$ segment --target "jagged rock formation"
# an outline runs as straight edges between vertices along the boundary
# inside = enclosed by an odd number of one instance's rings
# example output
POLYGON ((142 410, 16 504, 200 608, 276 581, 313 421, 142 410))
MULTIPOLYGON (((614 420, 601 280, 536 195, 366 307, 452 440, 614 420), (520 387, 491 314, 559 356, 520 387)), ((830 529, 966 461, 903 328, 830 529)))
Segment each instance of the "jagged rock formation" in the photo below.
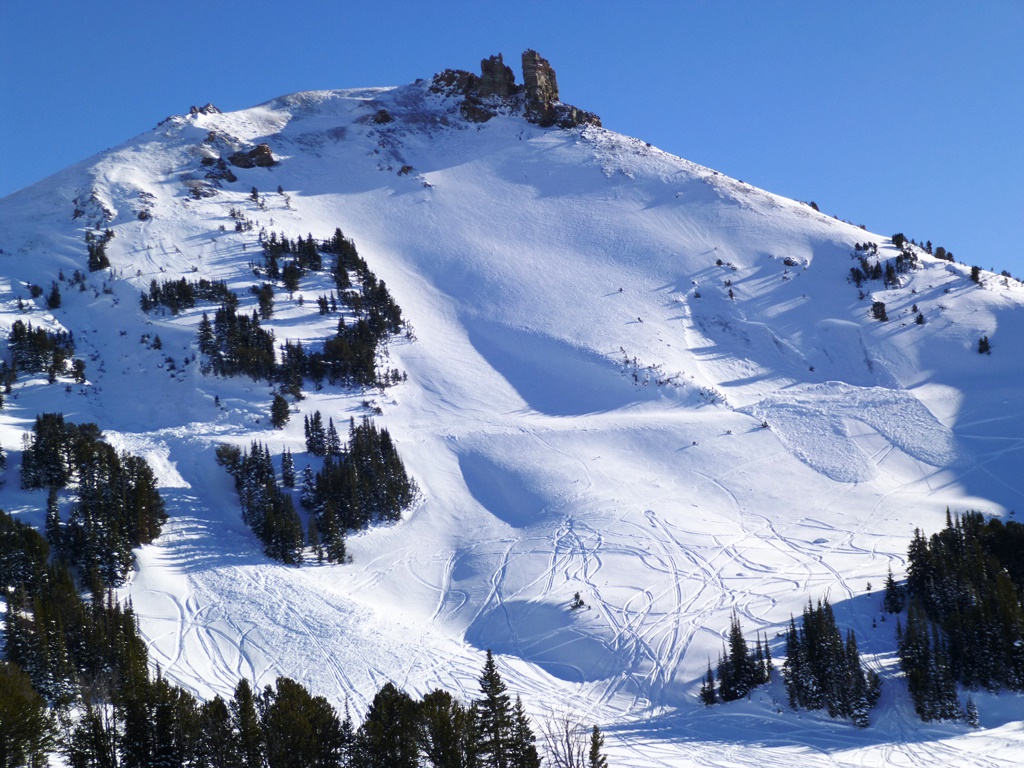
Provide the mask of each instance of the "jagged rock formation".
POLYGON ((460 112, 464 119, 474 122, 486 122, 496 115, 501 107, 509 109, 521 108, 526 119, 544 127, 555 126, 566 128, 587 124, 601 126, 601 120, 597 115, 560 102, 555 71, 547 60, 531 49, 522 53, 523 85, 517 85, 512 70, 504 63, 502 53, 481 60, 481 76, 462 70, 446 70, 434 76, 431 88, 433 92, 463 96, 460 112))
POLYGON ((211 103, 208 103, 201 107, 191 106, 189 111, 190 115, 197 115, 201 114, 205 115, 214 114, 222 114, 221 110, 211 103))
POLYGON ((495 55, 481 61, 481 74, 477 88, 479 97, 495 96, 502 98, 507 98, 515 94, 518 90, 515 81, 515 77, 512 69, 504 64, 502 54, 495 55))
POLYGON ((522 62, 524 87, 528 101, 549 103, 558 101, 558 89, 555 72, 551 67, 549 62, 532 49, 529 49, 522 54, 522 62))

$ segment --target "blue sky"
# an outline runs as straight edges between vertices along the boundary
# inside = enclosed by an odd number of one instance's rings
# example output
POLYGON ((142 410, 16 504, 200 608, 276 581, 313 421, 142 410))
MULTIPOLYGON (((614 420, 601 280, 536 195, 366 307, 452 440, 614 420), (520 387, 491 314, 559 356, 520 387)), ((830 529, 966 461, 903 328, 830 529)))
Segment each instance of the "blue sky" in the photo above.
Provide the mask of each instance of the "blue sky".
POLYGON ((11 1, 0 4, 0 196, 14 191, 150 128, 165 117, 211 101, 223 110, 244 108, 296 90, 404 84, 449 67, 477 70, 481 58, 501 51, 518 75, 519 53, 534 47, 555 66, 563 100, 602 115, 605 126, 771 191, 818 204, 821 210, 887 235, 900 230, 910 237, 943 245, 961 261, 1024 276, 1024 250, 1018 242, 1024 211, 1024 3, 1017 0, 806 2, 556 2, 475 3, 463 2, 211 2, 204 3, 11 1))

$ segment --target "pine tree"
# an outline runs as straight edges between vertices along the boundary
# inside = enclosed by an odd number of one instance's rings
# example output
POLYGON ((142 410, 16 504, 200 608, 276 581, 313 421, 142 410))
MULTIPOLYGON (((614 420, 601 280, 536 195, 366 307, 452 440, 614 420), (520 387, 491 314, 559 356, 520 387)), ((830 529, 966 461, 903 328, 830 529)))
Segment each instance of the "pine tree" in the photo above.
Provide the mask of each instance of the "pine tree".
POLYGON ((307 451, 317 456, 324 456, 326 452, 326 436, 322 420, 322 414, 317 410, 308 420, 308 429, 305 430, 306 434, 306 443, 307 451))
POLYGON ((53 281, 51 290, 47 298, 47 308, 53 310, 61 307, 61 294, 57 283, 53 281))
POLYGON ((278 677, 274 688, 267 687, 262 697, 262 725, 266 740, 267 768, 328 768, 338 765, 342 749, 343 734, 340 721, 334 709, 324 697, 311 695, 304 686, 286 677, 278 677))
POLYGON ((754 663, 743 635, 738 616, 734 611, 732 615, 727 648, 719 665, 719 694, 724 702, 733 701, 747 696, 754 685, 754 663))
POLYGON ((417 704, 409 695, 388 682, 378 691, 356 736, 358 768, 419 768, 419 733, 417 704))
POLYGON ((886 577, 883 604, 884 609, 887 613, 894 614, 900 613, 903 609, 905 601, 905 594, 903 588, 895 583, 890 566, 886 577))
POLYGON ((246 766, 264 766, 265 740, 257 707, 258 699, 248 681, 243 678, 237 684, 230 704, 232 731, 237 734, 238 744, 238 756, 241 763, 246 766))
POLYGON ((45 526, 46 536, 50 544, 58 554, 62 553, 63 547, 63 540, 61 524, 59 513, 58 495, 56 487, 51 487, 48 492, 45 526))
POLYGON ((803 613, 802 629, 798 630, 792 618, 786 641, 787 657, 783 667, 783 676, 791 708, 801 706, 811 710, 826 708, 831 717, 852 718, 857 726, 867 726, 867 712, 877 702, 880 691, 880 680, 876 674, 865 672, 861 662, 854 633, 850 630, 844 643, 837 627, 831 606, 826 599, 815 607, 809 602, 803 613))
POLYGON ((0 766, 37 766, 46 764, 46 755, 54 743, 54 727, 45 699, 33 689, 30 677, 15 665, 8 662, 0 662, 0 766))
POLYGON ((980 719, 978 709, 976 703, 971 695, 968 694, 964 715, 964 720, 969 727, 976 728, 980 728, 980 719))
POLYGON ((706 706, 710 706, 718 702, 716 697, 714 674, 709 659, 706 675, 699 691, 698 697, 702 704, 706 706))
POLYGON ((505 685, 498 672, 492 653, 488 648, 484 667, 479 680, 482 697, 476 702, 478 715, 480 742, 481 763, 486 768, 511 768, 510 757, 510 732, 513 726, 511 701, 505 685))
POLYGON ((275 429, 282 429, 288 421, 290 417, 290 412, 289 405, 286 399, 276 392, 273 397, 271 408, 271 422, 275 429))
POLYGON ((199 729, 196 748, 197 756, 197 768, 246 768, 241 760, 239 735, 231 729, 231 714, 227 704, 219 695, 214 698, 202 704, 199 713, 199 729))
POLYGON ((511 727, 509 734, 509 768, 540 768, 541 761, 535 744, 536 740, 523 704, 521 699, 518 695, 512 711, 511 727))
POLYGON ((474 764, 472 760, 473 749, 472 744, 476 741, 475 724, 471 711, 462 705, 447 691, 436 689, 423 697, 419 707, 419 746, 427 764, 433 768, 469 768, 474 764))
POLYGON ((603 752, 604 744, 604 737, 597 725, 594 725, 592 730, 587 768, 608 768, 607 758, 603 752))
POLYGON ((289 449, 285 449, 282 454, 282 467, 281 471, 282 479, 282 485, 287 488, 294 488, 296 480, 293 455, 289 449))
POLYGON ((341 454, 341 442, 337 431, 333 423, 333 419, 329 419, 329 422, 326 434, 325 447, 325 451, 327 455, 336 456, 341 454))
POLYGON ((199 350, 202 354, 209 355, 214 352, 216 345, 213 327, 209 319, 207 312, 203 312, 201 320, 198 329, 198 344, 199 350))

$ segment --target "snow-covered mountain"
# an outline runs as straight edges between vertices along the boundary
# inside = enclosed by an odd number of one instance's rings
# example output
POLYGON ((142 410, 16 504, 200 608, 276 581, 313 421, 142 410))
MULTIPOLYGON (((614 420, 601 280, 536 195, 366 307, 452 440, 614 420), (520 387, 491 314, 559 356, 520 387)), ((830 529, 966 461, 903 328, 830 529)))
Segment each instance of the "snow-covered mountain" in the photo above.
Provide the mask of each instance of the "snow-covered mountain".
MULTIPOLYGON (((564 710, 605 730, 613 766, 1014 764, 1024 748, 1020 697, 977 693, 983 729, 916 721, 895 661, 894 625, 880 614, 880 591, 888 569, 901 578, 911 533, 940 529, 948 507, 1009 518, 1022 503, 1024 287, 1015 280, 943 260, 912 246, 917 266, 889 280, 851 281, 851 267, 894 260, 900 252, 890 240, 600 127, 585 113, 532 111, 521 95, 471 97, 454 73, 401 87, 298 93, 240 112, 197 109, 0 201, 0 331, 20 320, 73 333, 88 381, 21 377, 0 410, 0 442, 10 457, 0 506, 41 526, 46 494, 18 490, 18 453, 37 413, 60 411, 73 422, 95 421, 114 445, 145 456, 158 475, 170 518, 159 540, 137 552, 139 570, 122 594, 133 601, 154 663, 200 697, 229 693, 241 675, 261 685, 285 674, 359 714, 388 679, 416 694, 440 686, 471 699, 486 648, 497 653, 505 680, 537 717, 564 710), (408 379, 384 390, 307 389, 283 431, 271 428, 269 384, 202 374, 196 332, 204 306, 174 315, 140 310, 139 296, 154 279, 225 280, 252 313, 262 232, 328 238, 340 227, 393 294, 414 331, 389 343, 389 363, 408 379), (213 458, 216 444, 261 441, 306 461, 301 415, 319 410, 339 423, 368 414, 389 430, 422 496, 403 520, 349 538, 350 564, 289 567, 270 561, 241 519, 233 482, 213 458), (718 656, 734 609, 750 637, 766 632, 779 658, 790 616, 825 596, 886 684, 868 730, 788 707, 780 682, 756 690, 750 701, 702 710, 694 698, 708 664, 718 656), (111 230, 109 269, 87 272, 86 230, 111 230), (45 292, 57 280, 61 307, 48 311, 45 292), (587 608, 569 610, 577 591, 587 608)), ((314 344, 333 333, 339 318, 319 314, 316 299, 334 289, 328 274, 313 274, 291 293, 278 286, 271 327, 278 339, 314 344)))

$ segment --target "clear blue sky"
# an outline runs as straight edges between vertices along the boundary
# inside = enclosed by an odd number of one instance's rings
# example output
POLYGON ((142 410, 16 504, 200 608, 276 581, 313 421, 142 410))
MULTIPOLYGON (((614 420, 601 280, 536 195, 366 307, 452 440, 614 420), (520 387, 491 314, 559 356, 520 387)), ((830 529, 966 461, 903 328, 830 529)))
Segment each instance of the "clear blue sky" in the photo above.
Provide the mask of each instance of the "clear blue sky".
POLYGON ((1020 231, 1024 218, 1024 1, 862 0, 855 2, 682 1, 678 2, 421 2, 227 2, 5 0, 0 9, 0 196, 14 191, 150 128, 165 117, 211 101, 224 110, 239 109, 300 90, 403 84, 449 67, 477 70, 481 58, 501 51, 520 77, 519 53, 531 46, 556 68, 563 100, 600 114, 606 126, 777 193, 817 203, 822 210, 887 235, 896 231, 949 248, 959 260, 1024 276, 1020 231))

